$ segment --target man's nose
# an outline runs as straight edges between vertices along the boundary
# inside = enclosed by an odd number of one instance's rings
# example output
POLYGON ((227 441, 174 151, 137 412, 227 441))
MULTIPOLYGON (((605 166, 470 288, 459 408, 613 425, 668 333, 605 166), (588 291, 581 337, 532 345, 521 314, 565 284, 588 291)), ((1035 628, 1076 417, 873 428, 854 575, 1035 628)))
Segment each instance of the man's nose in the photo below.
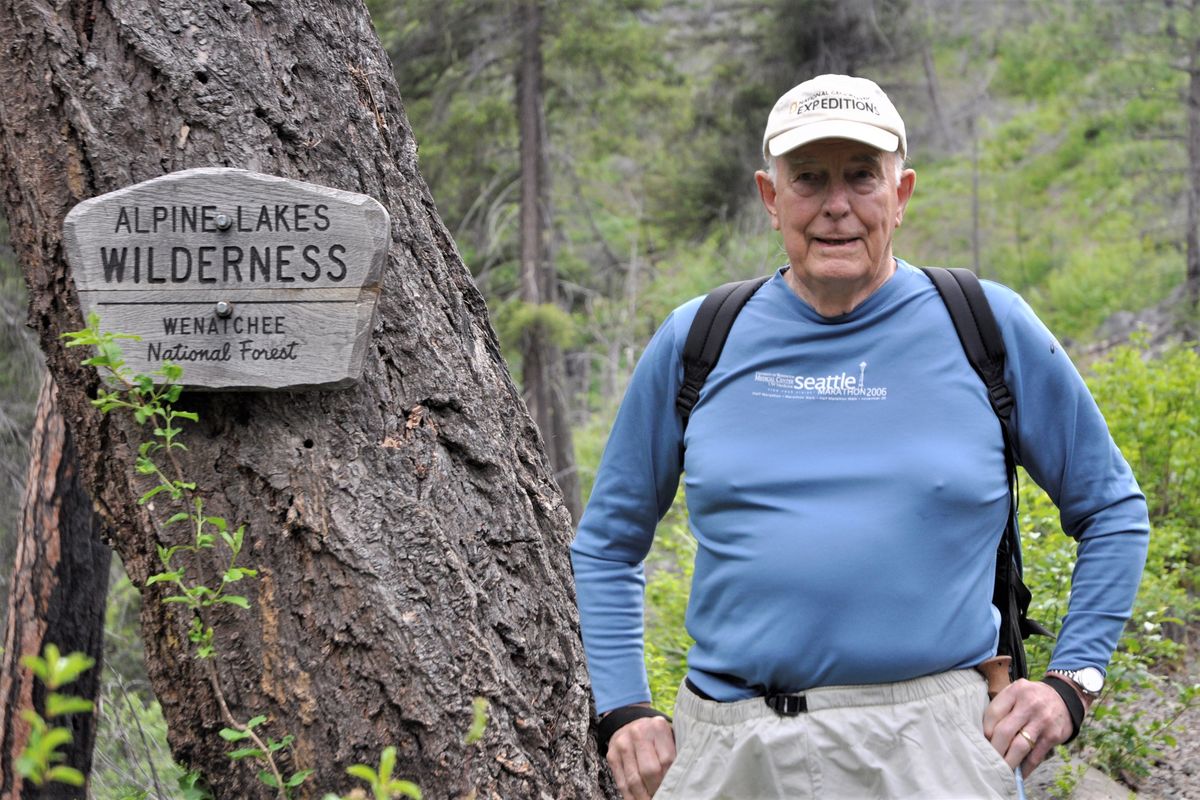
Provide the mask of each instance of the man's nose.
POLYGON ((832 217, 839 218, 846 215, 850 211, 849 194, 849 189, 845 182, 840 180, 833 180, 827 192, 823 209, 825 214, 832 217))

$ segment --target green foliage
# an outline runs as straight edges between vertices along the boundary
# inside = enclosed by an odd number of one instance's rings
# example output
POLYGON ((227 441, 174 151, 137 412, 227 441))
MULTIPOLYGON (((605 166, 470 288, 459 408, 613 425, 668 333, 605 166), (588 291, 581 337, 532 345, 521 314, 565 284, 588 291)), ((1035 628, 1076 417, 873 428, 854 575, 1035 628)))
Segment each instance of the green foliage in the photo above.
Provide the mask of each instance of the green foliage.
POLYGON ((471 745, 477 743, 482 739, 489 720, 489 711, 490 705, 488 699, 481 697, 474 697, 473 702, 472 723, 464 739, 464 744, 471 745))
POLYGON ((564 310, 555 304, 531 304, 514 299, 496 304, 493 313, 493 323, 502 342, 506 344, 505 355, 511 362, 519 355, 515 348, 524 335, 536 330, 560 348, 572 346, 576 331, 576 321, 564 310))
POLYGON ((1098 398, 1102 398, 1112 434, 1131 464, 1146 495, 1156 523, 1171 522, 1191 531, 1190 550, 1200 550, 1200 456, 1200 400, 1196 391, 1200 383, 1200 355, 1189 347, 1176 347, 1156 358, 1150 358, 1145 340, 1139 339, 1131 346, 1117 348, 1104 363, 1096 365, 1090 385, 1098 398))
POLYGON ((1181 716, 1200 706, 1200 684, 1177 687, 1176 696, 1166 704, 1169 711, 1166 717, 1153 718, 1142 706, 1127 703, 1149 692, 1163 695, 1162 680, 1148 673, 1145 662, 1129 652, 1117 652, 1110 667, 1103 702, 1098 702, 1091 711, 1091 718, 1081 734, 1079 748, 1089 748, 1092 764, 1113 776, 1125 773, 1140 777, 1148 774, 1150 765, 1166 750, 1177 745, 1178 722, 1181 716))
POLYGON ((166 740, 167 731, 161 708, 155 699, 144 699, 150 692, 139 679, 131 683, 122 675, 111 670, 111 665, 106 663, 105 676, 101 686, 101 713, 89 782, 90 796, 97 800, 210 800, 198 773, 188 772, 173 762, 166 740))
MULTIPOLYGON (((410 781, 392 778, 396 762, 396 747, 389 746, 382 751, 378 768, 373 768, 364 764, 355 764, 347 768, 347 773, 367 783, 375 800, 393 800, 397 798, 411 798, 415 800, 421 800, 422 794, 418 786, 410 781)), ((322 800, 343 800, 338 795, 326 794, 322 800)), ((477 714, 480 707, 476 704, 477 714)))
POLYGON ((652 697, 657 708, 669 710, 673 707, 677 691, 687 672, 686 660, 688 651, 694 642, 686 630, 684 622, 693 573, 696 548, 695 540, 688 527, 682 487, 671 509, 657 528, 653 550, 647 560, 645 658, 652 697))
MULTIPOLYGON (((1077 749, 1089 748, 1094 764, 1114 775, 1122 771, 1145 775, 1150 762, 1164 749, 1174 745, 1174 725, 1181 714, 1198 704, 1195 688, 1182 689, 1167 719, 1150 719, 1130 701, 1148 692, 1162 692, 1151 670, 1156 664, 1176 662, 1183 654, 1183 645, 1168 634, 1200 618, 1200 601, 1194 591, 1200 583, 1196 555, 1200 550, 1200 506, 1196 498, 1200 480, 1196 466, 1200 398, 1194 390, 1200 380, 1200 360, 1190 348, 1175 348, 1151 360, 1143 342, 1117 349, 1095 366, 1089 384, 1108 421, 1111 432, 1133 468, 1148 498, 1153 526, 1147 562, 1132 615, 1109 670, 1104 697, 1093 707, 1092 718, 1079 737, 1077 749)), ((1029 615, 1057 630, 1066 611, 1070 576, 1075 564, 1075 543, 1062 533, 1051 501, 1029 480, 1022 481, 1022 532, 1026 579, 1035 598, 1029 615)), ((1028 639, 1031 673, 1038 674, 1048 662, 1053 643, 1040 636, 1028 639)))
POLYGON ((69 728, 51 725, 50 720, 76 713, 90 713, 93 709, 93 702, 75 696, 59 693, 57 690, 75 681, 95 664, 95 660, 83 653, 74 652, 64 656, 55 644, 46 643, 41 656, 30 654, 21 657, 21 664, 51 692, 46 697, 44 716, 33 709, 25 709, 20 716, 30 727, 28 742, 15 759, 15 769, 23 777, 39 787, 52 783, 60 783, 78 787, 84 785, 86 777, 78 770, 61 763, 67 757, 59 749, 70 744, 73 738, 69 728))
MULTIPOLYGON (((186 479, 174 452, 188 450, 177 438, 183 429, 175 426, 182 420, 198 422, 198 415, 174 408, 182 393, 182 367, 166 361, 153 375, 134 374, 126 365, 119 342, 136 336, 102 331, 98 315, 89 313, 86 329, 63 334, 67 347, 91 346, 96 354, 82 362, 98 369, 108 382, 108 388, 100 388, 91 403, 105 414, 117 411, 129 413, 139 425, 151 425, 153 439, 139 444, 135 468, 138 474, 152 478, 155 484, 138 500, 142 505, 164 492, 183 509, 161 523, 162 530, 185 522, 191 534, 190 544, 155 545, 163 571, 149 576, 144 589, 163 582, 178 591, 160 599, 165 604, 181 604, 190 611, 188 637, 199 659, 210 659, 216 654, 214 627, 206 622, 205 613, 214 607, 226 605, 248 610, 250 602, 245 596, 225 593, 228 586, 256 576, 258 571, 235 564, 244 542, 244 525, 231 532, 225 518, 206 514, 195 482, 186 479), (185 570, 172 562, 180 552, 196 556, 213 549, 218 535, 231 553, 218 587, 188 582, 185 570), (168 476, 157 458, 166 458, 172 465, 175 476, 168 476)), ((221 730, 221 737, 233 743, 247 739, 252 746, 235 749, 229 756, 233 762, 251 758, 266 766, 257 773, 258 779, 285 799, 313 773, 311 769, 300 770, 285 778, 279 769, 277 753, 290 745, 294 737, 287 735, 278 740, 261 738, 254 730, 267 719, 260 715, 243 724, 227 716, 230 726, 221 730)), ((224 694, 214 677, 214 690, 224 694)), ((221 708, 229 706, 221 695, 221 708)))

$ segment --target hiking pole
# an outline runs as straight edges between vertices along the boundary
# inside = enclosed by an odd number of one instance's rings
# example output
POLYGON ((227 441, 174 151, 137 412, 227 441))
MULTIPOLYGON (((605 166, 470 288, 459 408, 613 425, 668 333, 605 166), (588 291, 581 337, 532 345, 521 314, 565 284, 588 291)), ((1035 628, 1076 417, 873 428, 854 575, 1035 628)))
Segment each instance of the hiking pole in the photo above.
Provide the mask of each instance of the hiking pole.
POLYGON ((1022 770, 1020 766, 1015 769, 1016 789, 1017 787, 1018 800, 1027 800, 1022 770))

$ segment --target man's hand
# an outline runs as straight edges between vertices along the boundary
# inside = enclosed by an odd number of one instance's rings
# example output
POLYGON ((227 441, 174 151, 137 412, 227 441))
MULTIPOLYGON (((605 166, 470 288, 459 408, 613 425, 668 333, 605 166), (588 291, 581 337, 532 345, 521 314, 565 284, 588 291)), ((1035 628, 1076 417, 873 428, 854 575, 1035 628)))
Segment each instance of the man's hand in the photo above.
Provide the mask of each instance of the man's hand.
POLYGON ((633 721, 623 726, 612 737, 608 746, 607 760, 623 800, 650 800, 661 784, 665 775, 675 758, 676 750, 672 726, 664 717, 645 717, 633 721))
POLYGON ((1027 777, 1044 760, 1054 747, 1066 741, 1073 731, 1070 713, 1063 700, 1054 689, 1042 683, 1020 679, 1000 692, 986 709, 984 717, 984 734, 1011 768, 1021 767, 1027 777))

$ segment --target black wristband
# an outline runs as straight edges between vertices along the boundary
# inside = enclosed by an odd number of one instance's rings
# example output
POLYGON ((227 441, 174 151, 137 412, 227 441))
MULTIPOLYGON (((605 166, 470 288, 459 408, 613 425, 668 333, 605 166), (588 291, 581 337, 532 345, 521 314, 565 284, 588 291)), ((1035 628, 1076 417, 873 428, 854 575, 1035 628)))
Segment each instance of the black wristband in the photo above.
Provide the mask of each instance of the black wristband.
POLYGON ((651 707, 640 705, 630 705, 615 709, 603 716, 597 723, 597 745, 602 758, 606 757, 609 744, 612 737, 618 730, 636 719, 650 717, 663 717, 670 723, 672 718, 666 714, 651 707))
POLYGON ((1074 740, 1080 731, 1085 713, 1085 708, 1076 690, 1068 681, 1053 675, 1046 675, 1043 679, 1043 683, 1049 686, 1057 692, 1063 700, 1069 712, 1072 723, 1072 732, 1070 736, 1063 744, 1067 744, 1074 740))

